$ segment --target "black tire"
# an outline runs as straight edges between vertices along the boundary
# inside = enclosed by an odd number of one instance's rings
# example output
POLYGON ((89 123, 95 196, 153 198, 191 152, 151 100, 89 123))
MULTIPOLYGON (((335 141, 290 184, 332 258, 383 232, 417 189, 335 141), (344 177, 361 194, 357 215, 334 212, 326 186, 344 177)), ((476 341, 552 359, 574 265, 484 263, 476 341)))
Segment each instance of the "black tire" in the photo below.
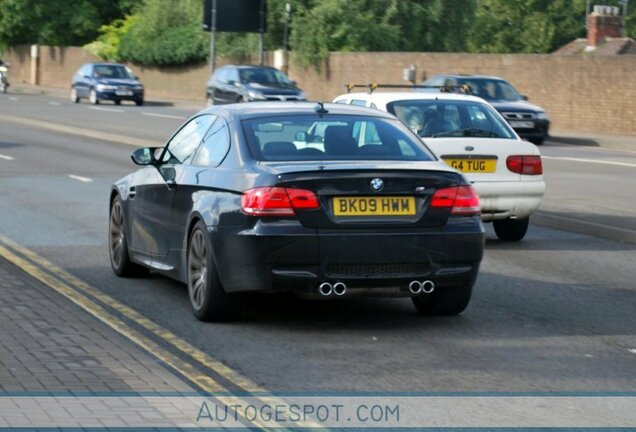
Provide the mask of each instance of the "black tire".
POLYGON ((413 303, 418 312, 423 315, 456 315, 461 313, 465 310, 469 303, 472 295, 472 284, 459 287, 438 287, 433 293, 420 295, 412 298, 413 303))
POLYGON ((116 100, 114 101, 115 105, 121 105, 121 100, 116 100))
POLYGON ((137 99, 139 100, 135 100, 136 107, 137 106, 143 106, 144 104, 144 100, 142 99, 137 99))
POLYGON ((95 90, 96 89, 91 89, 89 93, 89 100, 91 104, 95 105, 99 105, 100 101, 95 90))
POLYGON ((544 138, 541 138, 537 139, 532 139, 531 142, 536 145, 539 146, 543 144, 544 140, 544 138))
POLYGON ((126 233, 126 224, 123 209, 123 202, 118 195, 113 201, 110 212, 109 225, 109 254, 111 266, 116 276, 125 277, 143 276, 148 274, 149 270, 131 261, 129 254, 126 233))
POLYGON ((239 317, 241 312, 241 302, 238 294, 227 294, 223 289, 213 257, 212 247, 206 226, 200 220, 192 230, 188 244, 187 259, 187 278, 188 294, 192 310, 195 317, 202 321, 220 322, 233 320, 239 317))
POLYGON ((493 220, 493 226, 496 234, 499 239, 503 241, 519 241, 523 239, 527 232, 529 224, 529 218, 522 219, 509 219, 493 220))

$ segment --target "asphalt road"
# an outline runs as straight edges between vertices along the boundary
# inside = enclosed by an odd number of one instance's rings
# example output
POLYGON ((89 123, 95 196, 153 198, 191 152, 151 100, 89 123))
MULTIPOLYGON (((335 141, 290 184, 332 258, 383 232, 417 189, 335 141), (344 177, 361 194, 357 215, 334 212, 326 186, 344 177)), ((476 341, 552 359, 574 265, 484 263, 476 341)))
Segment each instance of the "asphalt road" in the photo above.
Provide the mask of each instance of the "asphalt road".
MULTIPOLYGON (((116 179, 134 169, 128 146, 0 120, 0 233, 44 257, 125 304, 269 390, 276 391, 634 391, 636 379, 636 245, 533 225, 523 243, 501 244, 489 230, 485 258, 470 308, 461 316, 446 318, 424 318, 417 315, 408 300, 360 299, 335 302, 312 302, 281 295, 252 296, 243 321, 227 324, 206 324, 196 321, 190 313, 185 287, 160 276, 128 280, 116 278, 110 269, 106 241, 109 186, 116 179)), ((631 185, 636 173, 636 153, 549 143, 541 151, 550 158, 544 162, 549 190, 541 210, 628 230, 636 229, 636 195, 631 185)), ((190 112, 166 107, 103 106, 122 111, 106 111, 43 96, 0 96, 0 115, 28 118, 162 142, 190 112)))

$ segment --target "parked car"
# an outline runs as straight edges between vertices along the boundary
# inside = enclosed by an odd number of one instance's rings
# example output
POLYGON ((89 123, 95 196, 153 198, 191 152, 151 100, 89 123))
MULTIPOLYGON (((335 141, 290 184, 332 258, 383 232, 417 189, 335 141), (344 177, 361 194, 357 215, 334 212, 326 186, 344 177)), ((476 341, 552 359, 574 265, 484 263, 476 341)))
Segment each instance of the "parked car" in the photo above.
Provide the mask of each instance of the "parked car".
POLYGON ((540 152, 536 146, 520 139, 496 110, 481 98, 454 93, 375 92, 345 94, 336 98, 334 102, 372 107, 395 115, 420 136, 426 145, 442 160, 465 175, 478 192, 482 208, 482 221, 493 222, 495 231, 500 240, 513 241, 521 240, 527 232, 530 217, 540 205, 545 189, 540 152))
POLYGON ((469 86, 472 94, 486 100, 495 107, 515 130, 519 136, 532 142, 537 145, 541 145, 548 136, 550 122, 547 114, 543 108, 528 102, 528 98, 520 93, 507 81, 498 77, 474 75, 444 75, 433 75, 421 84, 423 85, 438 86, 448 86, 455 87, 465 85, 469 86))
POLYGON ((290 80, 283 72, 271 67, 239 65, 228 65, 216 69, 207 84, 207 91, 206 95, 209 105, 216 104, 225 104, 241 102, 266 101, 305 101, 307 96, 297 87, 295 82, 290 80))
POLYGON ((75 74, 71 83, 70 98, 74 103, 78 103, 82 98, 87 98, 91 104, 97 104, 105 100, 112 101, 116 104, 120 104, 123 100, 132 101, 139 106, 144 105, 144 87, 138 79, 129 68, 122 64, 108 63, 86 63, 75 74))
POLYGON ((113 272, 122 277, 152 269, 186 283, 194 315, 201 320, 225 320, 238 316, 242 292, 294 290, 305 296, 329 299, 360 295, 411 297, 417 309, 424 314, 459 314, 468 305, 483 253, 484 237, 477 194, 463 175, 436 159, 410 130, 392 115, 375 110, 331 104, 267 103, 225 105, 208 108, 188 120, 163 147, 138 149, 131 156, 140 169, 114 183, 110 198, 109 253, 113 272), (311 134, 319 129, 324 135, 311 134))

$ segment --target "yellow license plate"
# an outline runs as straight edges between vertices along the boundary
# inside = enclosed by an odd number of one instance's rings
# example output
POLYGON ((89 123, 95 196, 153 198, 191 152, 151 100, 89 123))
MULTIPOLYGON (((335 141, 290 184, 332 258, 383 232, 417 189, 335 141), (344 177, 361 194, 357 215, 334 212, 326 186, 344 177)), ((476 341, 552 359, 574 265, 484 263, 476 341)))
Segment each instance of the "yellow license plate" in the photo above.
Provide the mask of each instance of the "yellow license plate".
POLYGON ((444 162, 450 166, 464 173, 492 173, 496 171, 496 167, 497 159, 457 159, 443 158, 444 162))
POLYGON ((386 196, 378 196, 376 197, 334 197, 332 202, 333 206, 333 211, 335 216, 407 216, 416 214, 416 202, 414 197, 386 196))

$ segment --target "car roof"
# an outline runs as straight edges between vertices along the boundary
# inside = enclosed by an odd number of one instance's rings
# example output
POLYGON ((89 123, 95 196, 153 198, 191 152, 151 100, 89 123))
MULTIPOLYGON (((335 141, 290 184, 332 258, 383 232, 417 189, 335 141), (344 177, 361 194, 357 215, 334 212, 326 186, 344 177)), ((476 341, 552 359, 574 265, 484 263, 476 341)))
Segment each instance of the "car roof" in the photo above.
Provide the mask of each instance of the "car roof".
MULTIPOLYGON (((319 115, 315 110, 318 104, 314 102, 251 102, 243 103, 214 106, 205 109, 200 113, 209 113, 216 114, 225 112, 227 116, 242 119, 286 115, 299 115, 297 114, 319 115)), ((353 115, 377 117, 391 119, 395 119, 394 116, 386 112, 375 109, 343 104, 325 103, 323 105, 330 115, 353 115)))
POLYGON ((485 101, 481 98, 474 96, 457 93, 423 92, 383 92, 365 93, 359 92, 340 95, 336 98, 348 97, 352 99, 360 99, 376 103, 385 104, 399 100, 458 100, 471 101, 481 103, 485 103, 485 101))
POLYGON ((463 78, 478 79, 487 79, 492 80, 507 81, 501 77, 485 75, 469 74, 436 74, 433 76, 441 76, 455 78, 459 79, 463 78))
POLYGON ((218 69, 233 67, 239 69, 250 69, 254 68, 265 69, 277 69, 275 68, 270 66, 258 65, 240 65, 229 64, 219 67, 218 69))

